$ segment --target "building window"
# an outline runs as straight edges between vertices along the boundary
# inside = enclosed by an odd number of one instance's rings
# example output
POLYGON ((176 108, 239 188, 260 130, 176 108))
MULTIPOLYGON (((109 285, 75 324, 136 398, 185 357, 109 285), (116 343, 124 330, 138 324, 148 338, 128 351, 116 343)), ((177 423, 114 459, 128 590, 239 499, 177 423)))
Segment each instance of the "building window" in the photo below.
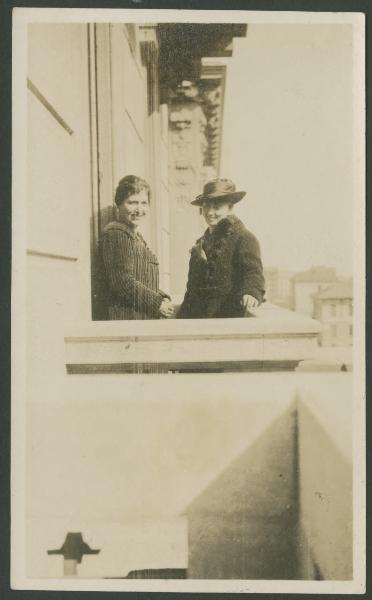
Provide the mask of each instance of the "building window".
POLYGON ((337 305, 335 304, 331 304, 330 308, 331 312, 331 316, 335 317, 337 314, 337 305))
POLYGON ((351 337, 353 334, 353 326, 351 323, 349 326, 349 333, 351 337))
POLYGON ((331 327, 331 335, 334 339, 337 335, 337 326, 336 324, 332 324, 331 327))
POLYGON ((349 304, 349 315, 352 316, 353 312, 353 306, 351 301, 349 304))

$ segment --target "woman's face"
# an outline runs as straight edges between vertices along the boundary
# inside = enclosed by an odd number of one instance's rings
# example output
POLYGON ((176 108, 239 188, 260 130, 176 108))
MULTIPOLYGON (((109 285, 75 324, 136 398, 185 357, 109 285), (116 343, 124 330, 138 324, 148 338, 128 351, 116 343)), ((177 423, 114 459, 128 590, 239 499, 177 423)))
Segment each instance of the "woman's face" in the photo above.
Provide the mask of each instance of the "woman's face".
POLYGON ((142 190, 136 194, 133 194, 127 198, 120 204, 118 209, 119 213, 119 219, 125 222, 133 228, 137 228, 141 221, 147 214, 149 206, 148 194, 146 190, 142 190))
POLYGON ((210 200, 203 203, 202 210, 203 215, 207 223, 210 228, 214 228, 218 223, 220 221, 231 213, 232 209, 232 205, 228 202, 210 200))

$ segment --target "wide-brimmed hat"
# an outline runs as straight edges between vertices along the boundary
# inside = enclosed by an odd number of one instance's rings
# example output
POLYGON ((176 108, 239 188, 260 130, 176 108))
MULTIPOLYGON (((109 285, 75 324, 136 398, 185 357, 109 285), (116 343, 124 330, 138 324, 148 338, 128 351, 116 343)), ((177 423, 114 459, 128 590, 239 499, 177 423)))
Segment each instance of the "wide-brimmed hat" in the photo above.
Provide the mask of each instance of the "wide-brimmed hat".
POLYGON ((197 196, 195 200, 190 203, 193 205, 202 206, 203 202, 210 200, 223 200, 235 203, 241 200, 245 196, 246 192, 244 191, 236 191, 236 186, 231 180, 225 179, 217 179, 207 182, 204 187, 203 193, 197 196))

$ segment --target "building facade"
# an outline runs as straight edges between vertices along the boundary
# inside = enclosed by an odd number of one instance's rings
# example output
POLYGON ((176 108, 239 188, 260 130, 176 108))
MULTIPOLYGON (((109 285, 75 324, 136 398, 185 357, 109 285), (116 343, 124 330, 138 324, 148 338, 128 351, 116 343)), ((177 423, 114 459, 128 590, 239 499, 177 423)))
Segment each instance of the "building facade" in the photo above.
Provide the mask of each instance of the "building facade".
POLYGON ((322 289, 328 285, 337 281, 336 269, 321 266, 319 267, 314 267, 306 271, 295 274, 292 280, 292 306, 293 310, 302 314, 305 314, 312 317, 314 313, 314 303, 313 296, 322 289))
POLYGON ((353 291, 352 280, 335 283, 326 287, 314 295, 314 318, 318 320, 322 323, 322 330, 320 338, 322 346, 348 346, 352 345, 353 339, 353 291))
POLYGON ((264 270, 265 284, 266 292, 265 296, 268 301, 272 303, 287 309, 292 309, 293 300, 292 297, 292 278, 294 274, 293 272, 287 270, 283 270, 276 267, 266 267, 264 270))
POLYGON ((185 291, 190 250, 196 239, 204 231, 204 224, 199 209, 189 204, 201 192, 205 182, 219 175, 226 72, 226 67, 219 59, 233 56, 233 38, 246 36, 247 26, 238 24, 231 25, 215 24, 159 24, 160 58, 159 66, 160 74, 161 97, 168 107, 169 117, 169 175, 170 209, 170 289, 172 296, 182 297, 185 291))

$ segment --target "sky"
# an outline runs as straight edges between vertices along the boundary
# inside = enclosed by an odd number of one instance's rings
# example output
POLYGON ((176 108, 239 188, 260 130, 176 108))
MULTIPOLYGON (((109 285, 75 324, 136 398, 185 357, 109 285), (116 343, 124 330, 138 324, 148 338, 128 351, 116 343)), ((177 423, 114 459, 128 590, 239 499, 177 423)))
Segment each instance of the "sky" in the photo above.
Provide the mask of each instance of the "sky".
POLYGON ((236 208, 236 212, 260 241, 264 266, 277 266, 285 270, 300 271, 316 265, 334 266, 340 275, 352 275, 352 33, 350 25, 298 25, 248 25, 246 38, 235 38, 233 57, 227 61, 227 72, 220 176, 233 179, 238 189, 246 189, 247 195, 236 208))

